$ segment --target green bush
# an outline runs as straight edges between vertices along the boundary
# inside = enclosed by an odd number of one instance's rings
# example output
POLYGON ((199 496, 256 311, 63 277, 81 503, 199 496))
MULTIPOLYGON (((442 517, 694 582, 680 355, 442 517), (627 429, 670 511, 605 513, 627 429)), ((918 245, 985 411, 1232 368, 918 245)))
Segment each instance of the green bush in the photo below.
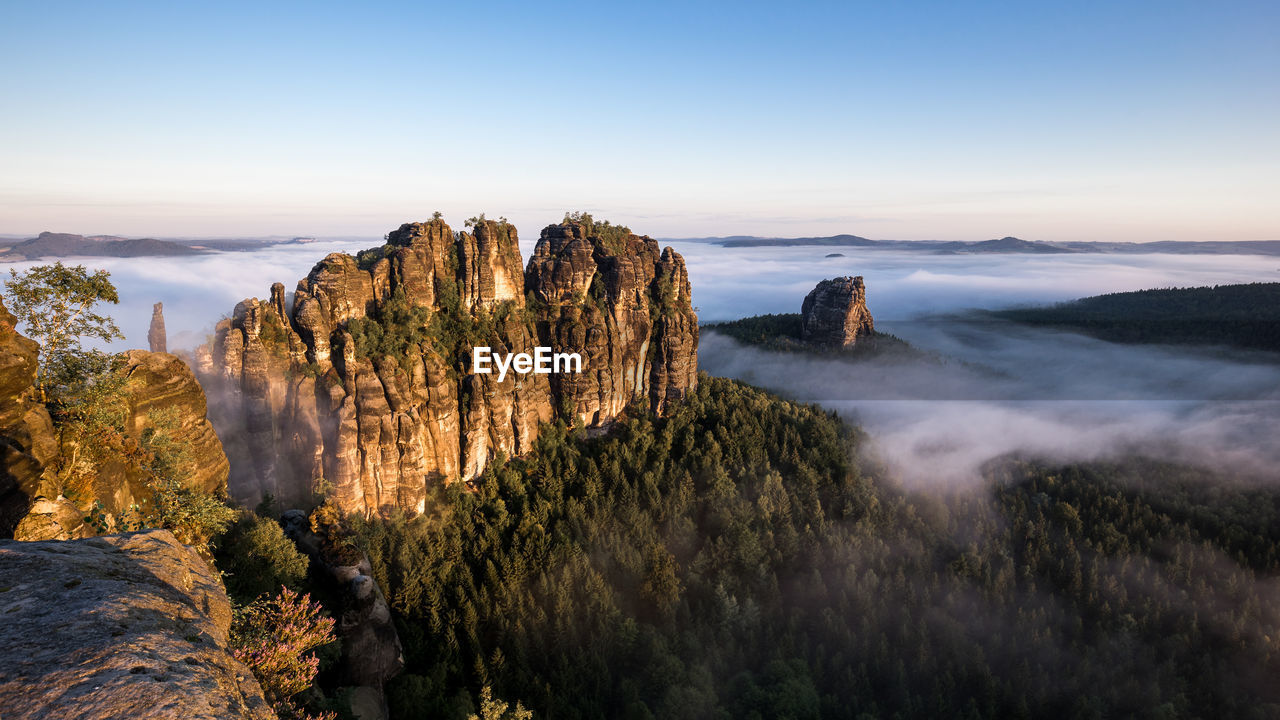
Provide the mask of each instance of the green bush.
POLYGON ((613 225, 609 220, 596 221, 590 213, 580 212, 566 212, 562 224, 577 224, 583 226, 588 238, 597 238, 602 246, 616 254, 624 253, 627 248, 628 240, 633 233, 629 227, 621 225, 613 225))
POLYGON ((427 327, 433 320, 431 311, 427 308, 411 304, 403 288, 399 286, 372 316, 350 320, 347 328, 354 342, 356 355, 367 358, 391 357, 405 367, 411 356, 418 354, 420 345, 432 337, 427 327))
POLYGON ((300 591, 307 574, 309 559, 297 550, 293 542, 285 536, 276 520, 246 511, 220 541, 216 558, 218 566, 223 572, 228 593, 239 602, 246 603, 268 593, 277 591, 283 586, 300 591))

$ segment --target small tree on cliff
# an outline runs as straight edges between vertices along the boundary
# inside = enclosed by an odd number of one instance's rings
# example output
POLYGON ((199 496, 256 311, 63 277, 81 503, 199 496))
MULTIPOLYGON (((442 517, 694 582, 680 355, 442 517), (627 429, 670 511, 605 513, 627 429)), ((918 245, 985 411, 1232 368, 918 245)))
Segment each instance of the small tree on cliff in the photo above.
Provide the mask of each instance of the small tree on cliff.
POLYGON ((25 334, 40 343, 42 352, 37 373, 37 384, 42 400, 46 400, 51 379, 69 376, 82 377, 87 366, 99 367, 103 364, 99 353, 84 350, 81 343, 84 338, 96 338, 107 342, 124 337, 110 317, 96 313, 93 308, 102 302, 119 304, 118 293, 105 270, 87 271, 83 265, 68 267, 57 261, 54 265, 35 266, 20 274, 12 269, 5 284, 12 312, 24 326, 25 334))

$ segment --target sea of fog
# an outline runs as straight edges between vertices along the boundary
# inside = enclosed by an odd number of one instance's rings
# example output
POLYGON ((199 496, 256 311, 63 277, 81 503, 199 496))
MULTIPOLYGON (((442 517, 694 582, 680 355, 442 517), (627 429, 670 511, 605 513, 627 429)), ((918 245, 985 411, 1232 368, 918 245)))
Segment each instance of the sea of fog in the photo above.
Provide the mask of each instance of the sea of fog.
POLYGON ((874 451, 909 487, 972 487, 987 460, 1012 452, 1063 462, 1139 453, 1224 468, 1248 478, 1280 479, 1280 356, 1229 350, 1113 344, 1074 333, 1048 331, 981 319, 964 311, 1054 302, 1115 291, 1280 280, 1280 258, 1258 256, 1128 255, 933 255, 850 248, 727 248, 689 243, 679 248, 687 259, 701 320, 712 321, 772 312, 798 312, 804 295, 822 278, 862 274, 877 329, 903 338, 931 356, 892 355, 856 362, 751 348, 709 331, 701 336, 699 367, 830 408, 861 425, 874 438, 874 451))
MULTIPOLYGON (((726 248, 704 243, 672 242, 686 260, 701 321, 720 321, 763 313, 798 312, 804 296, 821 279, 845 275, 863 275, 876 325, 937 356, 923 359, 886 358, 858 363, 750 349, 709 331, 702 335, 700 367, 838 410, 870 432, 880 456, 908 483, 925 486, 965 484, 977 477, 981 463, 1005 452, 1025 451, 1056 459, 1083 459, 1136 450, 1165 456, 1229 464, 1252 474, 1275 475, 1280 453, 1280 366, 1273 358, 1230 351, 1116 345, 1073 334, 1042 331, 966 318, 964 310, 1052 302, 1114 291, 1280 280, 1280 257, 1226 255, 939 255, 855 248, 726 248)), ((113 348, 144 347, 153 302, 163 302, 171 349, 195 346, 244 298, 268 296, 270 284, 279 280, 289 291, 329 251, 353 252, 382 242, 374 239, 265 247, 260 250, 178 258, 77 258, 67 262, 109 270, 122 302, 109 310, 127 337, 113 348)), ((521 251, 527 259, 534 243, 524 240, 521 251)), ((37 262, 8 265, 19 271, 37 262)))

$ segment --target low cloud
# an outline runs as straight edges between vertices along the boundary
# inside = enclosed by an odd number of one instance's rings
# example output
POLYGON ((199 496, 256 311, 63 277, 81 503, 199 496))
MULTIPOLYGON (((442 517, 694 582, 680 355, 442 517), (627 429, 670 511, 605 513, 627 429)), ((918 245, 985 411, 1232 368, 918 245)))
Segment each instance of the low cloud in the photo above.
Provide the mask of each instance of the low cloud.
POLYGON ((1280 452, 1273 439, 1280 435, 1280 367, 1252 354, 1153 347, 1125 347, 1073 334, 1041 331, 951 317, 939 321, 890 324, 885 329, 940 355, 926 358, 894 354, 858 361, 761 350, 712 332, 703 332, 699 366, 712 374, 735 377, 794 398, 836 410, 869 432, 875 452, 910 488, 964 487, 978 482, 981 466, 992 458, 1015 452, 1061 462, 1141 453, 1233 470, 1252 476, 1273 476, 1280 452))

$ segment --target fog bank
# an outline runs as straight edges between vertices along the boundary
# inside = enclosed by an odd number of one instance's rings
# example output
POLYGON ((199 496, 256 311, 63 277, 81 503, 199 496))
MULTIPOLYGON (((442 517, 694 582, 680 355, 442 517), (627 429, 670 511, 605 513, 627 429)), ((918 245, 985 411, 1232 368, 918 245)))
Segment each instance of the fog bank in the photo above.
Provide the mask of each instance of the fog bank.
POLYGON ((1154 347, 1125 347, 1072 334, 1016 329, 953 318, 945 321, 890 324, 885 329, 924 347, 950 353, 945 359, 891 355, 855 362, 826 357, 761 350, 707 330, 702 337, 698 363, 708 373, 738 378, 798 400, 817 403, 862 426, 874 440, 876 452, 909 487, 963 486, 978 481, 980 465, 1002 454, 1017 452, 1058 461, 1084 460, 1138 453, 1233 469, 1251 476, 1274 476, 1280 456, 1280 364, 1257 355, 1154 347))

